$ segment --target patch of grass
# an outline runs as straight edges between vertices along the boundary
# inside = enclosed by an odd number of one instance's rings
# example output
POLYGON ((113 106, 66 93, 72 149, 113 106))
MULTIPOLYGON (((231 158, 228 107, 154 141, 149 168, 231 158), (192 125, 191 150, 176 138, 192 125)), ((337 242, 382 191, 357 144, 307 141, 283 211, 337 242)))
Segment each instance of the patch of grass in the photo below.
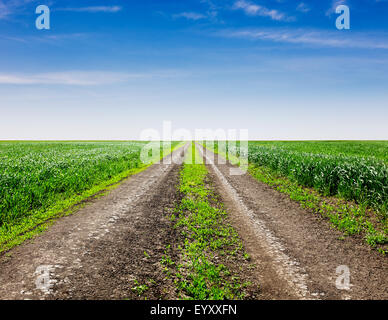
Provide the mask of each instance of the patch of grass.
POLYGON ((138 296, 142 296, 149 288, 147 284, 141 284, 136 280, 134 280, 135 287, 132 287, 132 291, 136 293, 138 296))
POLYGON ((186 161, 180 173, 180 180, 179 191, 183 194, 183 198, 174 211, 175 228, 179 231, 182 237, 182 244, 178 248, 180 255, 180 261, 173 261, 168 253, 171 248, 167 248, 161 262, 165 269, 173 278, 179 292, 187 299, 209 300, 232 299, 241 299, 245 296, 244 289, 248 283, 241 283, 241 279, 232 273, 227 266, 219 262, 217 257, 223 252, 231 259, 238 252, 244 255, 242 244, 237 233, 226 220, 227 214, 215 201, 213 192, 206 182, 207 170, 200 157, 193 146, 186 156, 186 161))

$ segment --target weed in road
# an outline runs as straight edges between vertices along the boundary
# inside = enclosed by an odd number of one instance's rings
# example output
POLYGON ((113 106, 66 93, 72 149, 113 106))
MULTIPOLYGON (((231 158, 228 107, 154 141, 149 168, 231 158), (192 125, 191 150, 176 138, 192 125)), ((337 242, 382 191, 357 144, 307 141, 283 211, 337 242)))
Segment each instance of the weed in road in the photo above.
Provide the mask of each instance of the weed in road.
POLYGON ((149 288, 146 284, 141 284, 136 280, 134 280, 135 287, 132 287, 132 291, 136 293, 139 296, 143 295, 149 288))
POLYGON ((212 189, 206 181, 207 177, 207 170, 198 153, 192 148, 185 159, 197 158, 194 164, 185 163, 181 172, 179 190, 183 196, 182 200, 176 207, 171 220, 175 222, 175 227, 182 237, 182 243, 178 248, 180 255, 180 261, 173 261, 167 252, 172 248, 167 248, 161 262, 167 272, 173 277, 178 291, 184 298, 204 300, 209 299, 242 299, 245 295, 244 289, 252 283, 243 281, 220 260, 234 260, 238 254, 242 260, 249 257, 245 253, 237 233, 227 221, 227 214, 216 200, 212 189), (222 253, 226 254, 223 258, 222 253))

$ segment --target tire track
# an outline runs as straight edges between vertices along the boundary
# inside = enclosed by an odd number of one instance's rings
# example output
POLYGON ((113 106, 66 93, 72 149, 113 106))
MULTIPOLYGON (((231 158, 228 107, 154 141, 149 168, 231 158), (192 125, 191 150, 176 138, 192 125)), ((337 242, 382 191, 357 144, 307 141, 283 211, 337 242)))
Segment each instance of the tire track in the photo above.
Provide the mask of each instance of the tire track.
MULTIPOLYGON (((261 279, 264 297, 271 299, 388 299, 388 280, 386 276, 388 269, 388 259, 365 244, 363 240, 356 237, 343 237, 343 233, 333 228, 327 220, 320 216, 300 207, 298 203, 293 201, 287 196, 256 180, 248 174, 231 176, 230 172, 231 164, 216 163, 211 160, 216 158, 213 153, 207 150, 210 155, 207 160, 228 211, 234 220, 233 224, 243 239, 248 251, 252 251, 258 265, 258 275, 261 279), (349 272, 345 283, 344 270, 349 272)), ((202 153, 204 147, 198 146, 202 153)))
MULTIPOLYGON (((14 248, 6 255, 0 256, 0 299, 121 299, 131 295, 131 281, 144 276, 158 276, 158 270, 154 267, 159 264, 158 255, 163 253, 164 242, 170 240, 171 235, 164 219, 163 210, 173 204, 178 171, 187 145, 168 156, 171 161, 155 164, 146 170, 131 177, 106 196, 92 202, 74 214, 57 220, 48 230, 34 239, 14 248), (151 258, 144 262, 144 250, 149 250, 151 258)), ((154 294, 162 294, 156 290, 154 294)))
MULTIPOLYGON (((256 214, 246 206, 236 191, 217 167, 212 159, 203 149, 203 147, 197 144, 197 148, 205 159, 206 163, 209 164, 221 183, 224 189, 238 210, 249 218, 254 230, 254 235, 256 236, 256 240, 265 252, 265 256, 272 256, 273 267, 279 278, 284 279, 288 286, 288 288, 281 289, 293 298, 308 299, 312 299, 313 297, 307 287, 307 282, 308 276, 303 268, 301 268, 297 262, 285 254, 285 249, 280 241, 266 226, 263 221, 259 220, 256 214)), ((256 261, 256 263, 261 263, 260 261, 256 261)), ((264 280, 261 274, 260 277, 264 280)))

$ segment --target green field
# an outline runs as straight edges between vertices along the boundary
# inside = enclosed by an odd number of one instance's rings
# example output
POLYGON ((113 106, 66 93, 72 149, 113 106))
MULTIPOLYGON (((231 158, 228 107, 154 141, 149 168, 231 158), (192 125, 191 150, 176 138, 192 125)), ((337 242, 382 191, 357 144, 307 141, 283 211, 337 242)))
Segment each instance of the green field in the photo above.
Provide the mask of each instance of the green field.
POLYGON ((279 142, 273 143, 249 142, 249 161, 255 165, 266 166, 304 186, 311 187, 328 196, 337 195, 346 199, 355 201, 361 204, 365 204, 377 210, 387 211, 388 207, 388 142, 279 142))
MULTIPOLYGON (((292 199, 298 201, 304 206, 328 217, 337 228, 349 234, 364 234, 369 244, 373 246, 387 244, 388 206, 388 141, 311 141, 295 142, 249 141, 249 171, 255 178, 272 186, 279 191, 289 194, 292 199)), ((89 197, 94 196, 110 188, 126 177, 148 167, 140 161, 140 151, 146 142, 100 142, 96 141, 84 142, 10 142, 2 141, 0 145, 0 251, 12 246, 12 243, 22 241, 21 237, 27 238, 38 229, 44 227, 42 223, 65 212, 89 197)), ((219 150, 216 142, 213 150, 219 150)))
MULTIPOLYGON (((287 177, 301 185, 313 188, 325 195, 330 196, 337 195, 348 200, 353 200, 360 204, 364 204, 376 210, 386 212, 388 208, 388 141, 306 141, 300 142, 292 141, 288 142, 274 141, 250 141, 248 145, 249 153, 248 159, 250 164, 269 168, 275 172, 287 177)), ((215 143, 214 149, 218 152, 218 143, 215 143)), ((226 150, 229 150, 227 145, 226 150)))
MULTIPOLYGON (((257 179, 274 187, 279 191, 289 194, 292 199, 301 203, 304 207, 309 208, 329 218, 336 227, 348 234, 364 234, 368 243, 373 246, 380 245, 385 245, 388 241, 387 233, 388 229, 388 141, 283 141, 249 141, 248 146, 249 172, 257 179)), ((214 143, 214 150, 218 153, 218 143, 214 143)), ((207 147, 213 149, 212 145, 208 143, 207 147)))
POLYGON ((250 146, 265 146, 282 148, 298 152, 303 152, 317 154, 319 154, 353 156, 368 158, 380 159, 388 163, 388 141, 302 141, 250 141, 250 146))
POLYGON ((8 243, 43 222, 86 198, 104 190, 126 177, 146 167, 140 160, 140 151, 147 142, 10 142, 2 141, 0 145, 0 250, 4 243, 8 243))

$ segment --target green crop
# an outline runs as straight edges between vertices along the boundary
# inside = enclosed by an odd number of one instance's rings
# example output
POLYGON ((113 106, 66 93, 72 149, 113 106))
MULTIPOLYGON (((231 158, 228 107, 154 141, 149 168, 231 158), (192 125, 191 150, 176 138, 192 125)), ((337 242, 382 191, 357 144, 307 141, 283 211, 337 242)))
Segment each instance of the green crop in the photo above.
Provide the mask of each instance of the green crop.
MULTIPOLYGON (((248 158, 250 164, 269 168, 277 173, 289 178, 300 185, 313 188, 327 196, 337 196, 349 200, 353 200, 360 204, 364 204, 378 211, 387 212, 388 208, 388 142, 384 141, 313 141, 291 142, 249 141, 248 158)), ((214 148, 217 152, 218 143, 216 142, 214 148)))
MULTIPOLYGON (((362 234, 369 245, 385 253, 388 240, 387 233, 388 227, 388 142, 384 141, 306 141, 300 142, 262 141, 250 141, 248 150, 249 166, 249 173, 258 180, 273 187, 280 192, 288 194, 292 200, 298 201, 303 207, 327 217, 334 226, 348 235, 357 234, 362 234)), ((218 142, 206 143, 206 147, 218 152, 218 142)), ((226 145, 226 149, 235 148, 239 156, 238 148, 226 145)), ((237 163, 238 159, 231 157, 230 162, 237 163)))
POLYGON ((103 181, 108 180, 122 171, 142 166, 139 156, 141 148, 145 143, 133 142, 127 143, 0 143, 0 225, 13 222, 35 210, 48 208, 60 199, 67 198, 75 194, 80 193, 103 181))
MULTIPOLYGON (((131 174, 147 166, 140 161, 140 153, 146 142, 5 142, 0 142, 0 251, 3 250, 3 244, 14 240, 17 236, 22 234, 27 237, 26 232, 48 219, 53 217, 59 212, 64 210, 90 196, 105 189, 131 174)), ((173 146, 178 145, 174 141, 173 146)))
MULTIPOLYGON (((268 167, 298 183, 303 186, 314 188, 326 196, 330 196, 337 195, 348 200, 353 200, 361 204, 365 204, 375 209, 386 211, 388 207, 388 164, 383 160, 373 156, 367 157, 353 154, 349 155, 343 152, 324 151, 324 149, 319 142, 313 144, 309 143, 310 152, 307 152, 307 145, 303 142, 298 150, 295 146, 295 142, 289 149, 286 144, 282 146, 274 145, 261 145, 254 143, 249 144, 249 162, 255 165, 268 167)), ((349 147, 349 143, 343 145, 349 147)))

